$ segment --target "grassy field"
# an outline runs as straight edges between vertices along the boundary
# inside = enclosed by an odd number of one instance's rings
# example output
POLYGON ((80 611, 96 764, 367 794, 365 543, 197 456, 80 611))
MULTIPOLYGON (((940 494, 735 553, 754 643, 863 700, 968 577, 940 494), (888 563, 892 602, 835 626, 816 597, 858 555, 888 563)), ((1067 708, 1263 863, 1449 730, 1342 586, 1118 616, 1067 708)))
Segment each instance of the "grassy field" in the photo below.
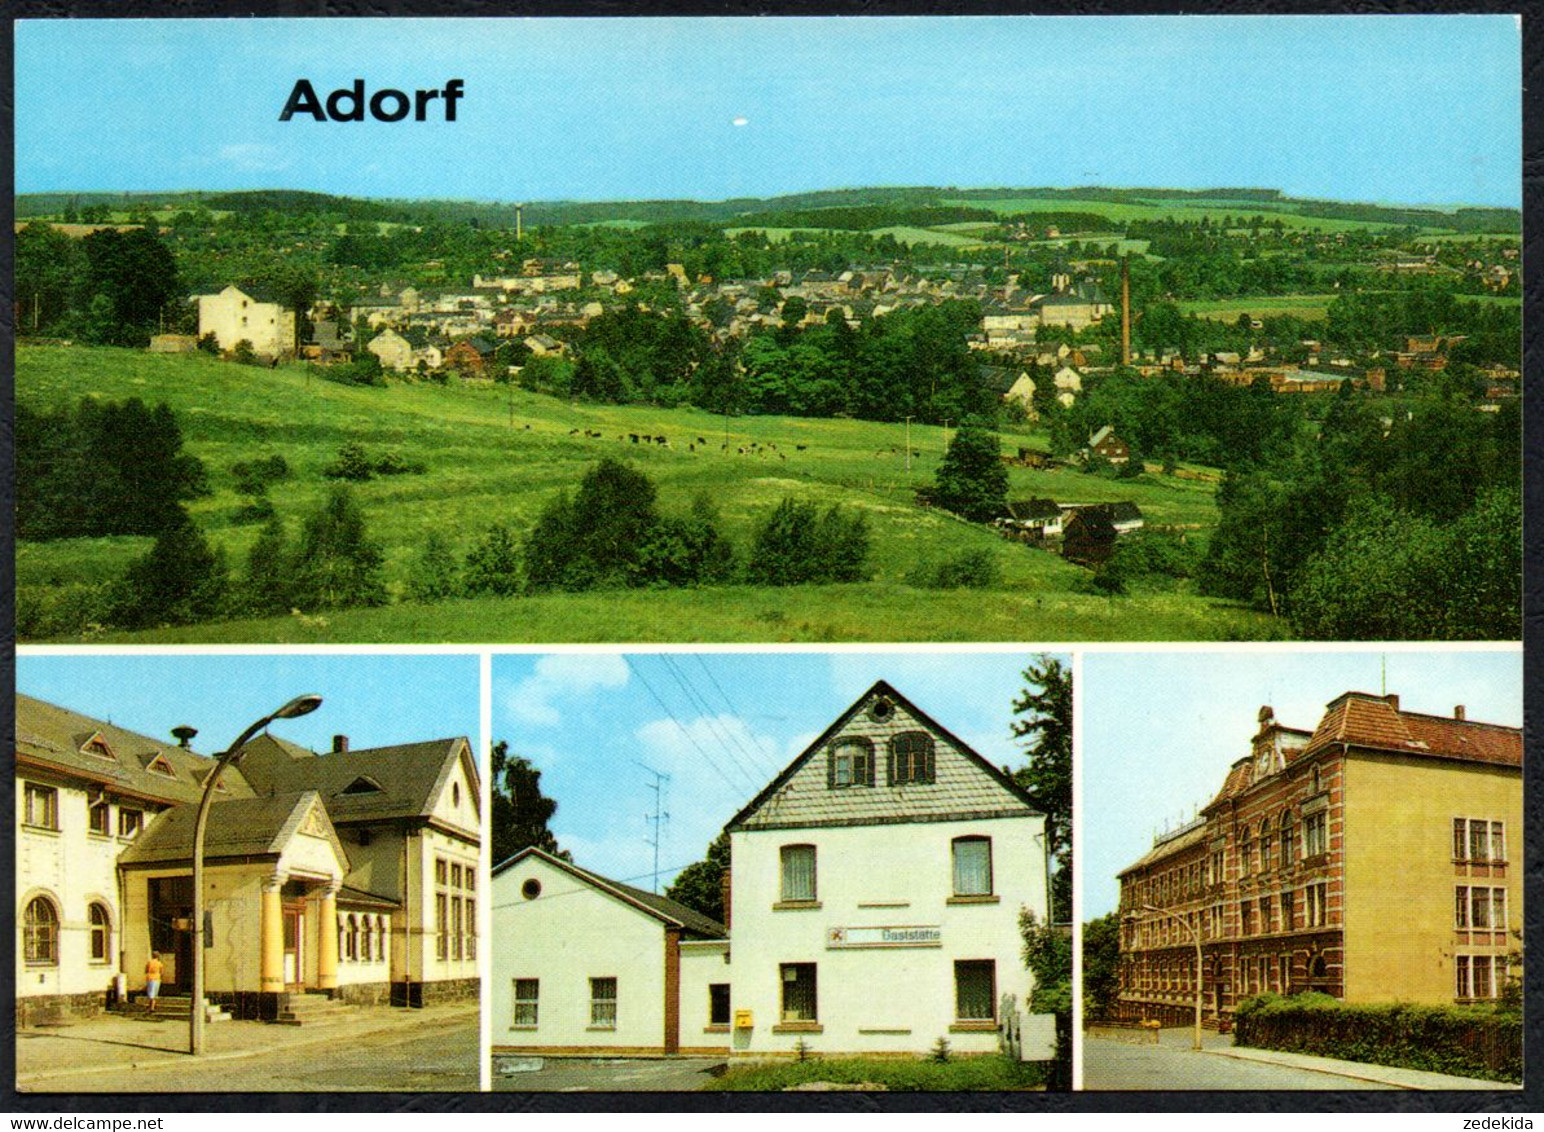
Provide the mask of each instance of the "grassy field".
MULTIPOLYGON (((696 410, 577 404, 522 392, 501 387, 404 383, 382 389, 340 385, 311 376, 304 366, 250 369, 201 355, 159 356, 138 351, 18 345, 17 400, 40 409, 89 396, 168 403, 178 415, 189 451, 204 460, 215 492, 190 504, 194 518, 234 565, 243 564, 260 527, 239 515, 244 502, 229 471, 234 462, 279 453, 294 471, 269 494, 293 533, 333 485, 319 473, 346 440, 427 464, 427 473, 376 479, 353 487, 373 538, 385 548, 388 588, 400 599, 412 561, 432 529, 464 553, 494 521, 524 532, 557 491, 571 487, 601 456, 625 457, 656 481, 662 511, 682 513, 697 493, 706 493, 719 509, 727 535, 743 551, 755 523, 785 496, 859 507, 871 522, 874 577, 865 584, 780 590, 737 585, 713 591, 649 591, 391 606, 326 615, 326 625, 304 617, 225 623, 106 639, 151 641, 966 640, 1199 639, 1271 636, 1279 630, 1266 618, 1176 591, 1108 598, 1084 592, 1087 572, 1046 551, 1004 542, 989 530, 916 505, 914 491, 932 479, 947 440, 941 428, 913 424, 911 469, 906 469, 904 427, 860 421, 751 416, 729 420, 727 454, 723 419, 696 410), (945 593, 912 589, 903 579, 916 565, 973 548, 989 551, 999 561, 1003 580, 996 590, 945 593), (669 448, 630 443, 633 432, 668 436, 669 448), (737 454, 753 442, 764 446, 761 456, 737 454)), ((1012 496, 1046 495, 1068 503, 1134 499, 1152 523, 1205 529, 1215 522, 1214 483, 1151 475, 1119 482, 1067 470, 1012 469, 1012 496)), ((150 544, 148 539, 125 537, 18 544, 18 599, 34 601, 64 586, 112 581, 150 544)), ((1027 433, 1004 436, 1005 449, 1044 441, 1027 433)))
POLYGON ((1007 197, 982 200, 939 200, 941 205, 957 205, 985 209, 1004 214, 1039 212, 1085 212, 1099 214, 1119 222, 1138 220, 1199 220, 1203 215, 1216 222, 1228 217, 1238 219, 1260 215, 1270 219, 1279 218, 1286 228, 1309 228, 1327 231, 1387 228, 1392 226, 1381 222, 1304 216, 1286 209, 1245 203, 1227 204, 1137 203, 1071 199, 1052 199, 1029 197, 1007 197))
POLYGON ((915 1092, 996 1091, 1038 1090, 1044 1086, 1045 1069, 1040 1064, 1011 1062, 1001 1056, 958 1058, 942 1063, 917 1059, 842 1057, 735 1065, 703 1087, 704 1091, 779 1091, 819 1082, 841 1087, 878 1086, 888 1091, 915 1092))
POLYGON ((1182 312, 1213 320, 1232 322, 1243 312, 1257 318, 1286 315, 1309 320, 1322 320, 1327 318, 1329 306, 1337 296, 1332 293, 1261 296, 1215 300, 1181 300, 1176 304, 1182 312))

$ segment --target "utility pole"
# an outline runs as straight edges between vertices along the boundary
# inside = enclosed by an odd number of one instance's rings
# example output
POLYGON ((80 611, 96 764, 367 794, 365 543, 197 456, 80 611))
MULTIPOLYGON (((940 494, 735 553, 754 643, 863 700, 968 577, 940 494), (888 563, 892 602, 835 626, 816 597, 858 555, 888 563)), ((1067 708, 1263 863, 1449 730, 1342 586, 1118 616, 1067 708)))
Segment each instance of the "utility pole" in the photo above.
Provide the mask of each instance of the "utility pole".
POLYGON ((653 856, 652 891, 657 894, 659 890, 659 854, 662 825, 668 823, 669 813, 662 810, 662 786, 669 781, 669 775, 658 771, 651 767, 635 760, 636 764, 653 776, 654 780, 649 787, 654 793, 654 804, 653 813, 644 815, 652 834, 644 840, 652 849, 653 856))

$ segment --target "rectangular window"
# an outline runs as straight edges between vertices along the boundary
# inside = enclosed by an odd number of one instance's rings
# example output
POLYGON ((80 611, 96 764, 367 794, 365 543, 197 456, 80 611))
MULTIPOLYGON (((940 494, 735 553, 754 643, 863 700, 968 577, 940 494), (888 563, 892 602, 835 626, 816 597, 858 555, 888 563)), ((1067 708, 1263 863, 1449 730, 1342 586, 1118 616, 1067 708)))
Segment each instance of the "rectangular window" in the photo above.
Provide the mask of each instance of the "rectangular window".
POLYGON ((1470 926, 1475 929, 1485 930, 1491 927, 1490 914, 1491 903, 1489 889, 1484 887, 1471 887, 1470 892, 1470 926))
POLYGON ((731 1018, 731 1008, 730 983, 709 984, 709 1026, 729 1026, 731 1018))
POLYGON ((956 1015, 959 1021, 995 1021, 995 960, 961 960, 955 962, 956 1015))
POLYGON ((32 783, 25 783, 25 796, 24 823, 31 827, 54 830, 58 830, 57 809, 57 790, 51 787, 40 786, 32 783))
POLYGON ((1240 935, 1252 935, 1251 905, 1247 902, 1240 903, 1240 935))
POLYGON ((514 982, 514 1011, 513 1026, 521 1028, 535 1028, 538 1024, 539 992, 539 979, 516 978, 514 982))
POLYGON ((781 901, 786 902, 813 902, 816 898, 816 848, 811 845, 793 845, 781 847, 781 901))
POLYGON ((450 886, 454 888, 460 888, 462 885, 462 867, 459 863, 451 864, 450 871, 450 886))
POLYGON ((110 831, 110 806, 105 800, 88 805, 88 826, 90 833, 106 837, 110 831))
POLYGON ((1291 957, 1283 954, 1279 959, 1279 975, 1281 992, 1285 994, 1290 992, 1291 978, 1291 957))
POLYGON ((782 1004, 782 1022, 814 1022, 818 1020, 816 975, 816 965, 812 963, 781 964, 782 1004))
POLYGON ((1486 821, 1469 820, 1469 858, 1474 861, 1484 862, 1489 860, 1489 827, 1486 821))
POLYGON ((1303 817, 1303 827, 1304 855, 1309 858, 1321 855, 1327 852, 1327 813, 1321 812, 1303 817))
POLYGON ((452 957, 458 960, 463 957, 464 949, 463 920, 463 909, 462 900, 459 895, 453 895, 450 900, 451 918, 451 935, 452 957))
POLYGON ((442 892, 435 895, 436 958, 444 961, 448 955, 448 903, 446 894, 442 892))
POLYGON ((1468 886, 1459 885, 1455 890, 1455 928, 1462 930, 1469 928, 1469 911, 1470 899, 1468 886))
POLYGON ((991 840, 983 837, 965 837, 953 840, 953 883, 955 896, 989 896, 993 890, 991 840))
POLYGON ((1473 998, 1473 988, 1470 956, 1458 955, 1456 959, 1455 997, 1461 1000, 1473 998))
POLYGON ((1270 896, 1264 896, 1259 899, 1260 915, 1260 929, 1262 933, 1269 933, 1274 931, 1272 900, 1270 896))
POLYGON ((617 1020, 617 979, 613 977, 590 978, 591 1001, 590 1024, 592 1028, 615 1029, 617 1020))
POLYGON ((1305 908, 1306 926, 1317 927, 1327 924, 1327 882, 1310 885, 1305 890, 1305 908))
POLYGON ((1454 818, 1453 823, 1453 856, 1455 860, 1467 860, 1467 821, 1462 818, 1454 818))
POLYGON ((120 808, 119 812, 118 835, 123 838, 131 839, 137 837, 143 828, 143 811, 120 808))
POLYGON ((468 897, 465 901, 466 949, 466 959, 473 959, 477 958, 477 926, 474 900, 468 897))
POLYGON ((1280 893, 1281 919, 1281 926, 1283 931, 1294 931, 1296 913, 1294 892, 1288 890, 1280 893))
POLYGON ((1504 823, 1499 821, 1490 822, 1491 830, 1491 840, 1490 851, 1492 860, 1501 863, 1505 863, 1507 859, 1506 854, 1504 823))
POLYGON ((442 858, 437 858, 435 862, 435 884, 442 886, 446 885, 448 880, 448 864, 446 860, 442 858))
POLYGON ((1492 977, 1492 956, 1475 956, 1471 958, 1473 989, 1473 997, 1480 999, 1486 999, 1494 997, 1494 985, 1492 977))
POLYGON ((1491 925, 1493 930, 1504 931, 1508 928, 1507 907, 1506 903, 1507 893, 1506 888, 1497 887, 1491 889, 1491 925))

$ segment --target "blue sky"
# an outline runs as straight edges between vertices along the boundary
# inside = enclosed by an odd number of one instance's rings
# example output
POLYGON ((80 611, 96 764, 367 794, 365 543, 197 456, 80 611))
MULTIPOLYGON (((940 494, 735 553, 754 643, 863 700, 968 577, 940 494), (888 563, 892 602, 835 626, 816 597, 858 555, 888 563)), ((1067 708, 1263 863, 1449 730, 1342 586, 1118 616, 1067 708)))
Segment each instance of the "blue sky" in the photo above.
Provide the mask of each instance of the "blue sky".
POLYGON ((208 755, 222 751, 249 725, 299 694, 318 693, 325 702, 311 715, 273 723, 273 734, 315 750, 329 750, 333 734, 347 734, 354 749, 465 735, 478 748, 479 676, 476 656, 288 655, 199 656, 139 654, 129 655, 22 655, 17 658, 16 690, 169 743, 171 728, 186 723, 199 729, 193 748, 208 755))
POLYGON ((645 843, 654 802, 652 769, 667 775, 662 806, 671 816, 660 840, 661 889, 680 868, 700 858, 728 820, 877 680, 884 679, 995 765, 1022 766, 1025 757, 1010 735, 1011 703, 1023 688, 1022 672, 1033 656, 1025 652, 872 653, 842 652, 574 653, 494 657, 493 734, 542 770, 541 791, 560 803, 551 828, 578 864, 646 888, 652 884, 652 849, 645 843))
POLYGON ((360 195, 514 200, 682 197, 706 199, 868 185, 1036 185, 1263 186, 1308 196, 1387 202, 1519 205, 1521 169, 1520 27, 1514 15, 1466 16, 784 18, 658 19, 23 21, 16 25, 16 191, 292 188, 360 195), (467 85, 457 123, 277 121, 295 80, 306 77, 324 94, 359 77, 369 90, 437 88, 458 77, 467 85))
POLYGON ((1118 902, 1117 873, 1150 850, 1154 834, 1186 822, 1215 796, 1231 763, 1248 753, 1260 706, 1270 704, 1281 723, 1312 730, 1330 701, 1345 691, 1398 694, 1405 710, 1448 716, 1462 703, 1470 720, 1514 726, 1522 723, 1522 656, 1518 650, 1421 652, 1401 650, 1386 651, 1084 654, 1083 673, 1079 876, 1084 920, 1112 911, 1118 902))

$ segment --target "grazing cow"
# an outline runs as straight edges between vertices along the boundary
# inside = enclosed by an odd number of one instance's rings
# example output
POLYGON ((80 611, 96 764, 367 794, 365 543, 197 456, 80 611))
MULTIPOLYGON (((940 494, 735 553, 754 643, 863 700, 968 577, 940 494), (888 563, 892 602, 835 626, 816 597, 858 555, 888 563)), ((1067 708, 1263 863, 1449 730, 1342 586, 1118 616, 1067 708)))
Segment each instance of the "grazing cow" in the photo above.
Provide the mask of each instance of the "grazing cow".
POLYGON ((704 445, 707 443, 704 438, 699 436, 695 442, 699 445, 704 445))
POLYGON ((689 452, 696 452, 696 446, 693 442, 688 444, 689 452))
POLYGON ((737 447, 737 454, 744 456, 746 450, 744 447, 737 447))
POLYGON ((639 443, 639 434, 629 434, 629 438, 631 443, 635 444, 639 443))
POLYGON ((532 425, 528 423, 523 426, 525 431, 532 431, 532 425))
POLYGON ((579 429, 575 428, 571 428, 568 433, 569 436, 573 436, 578 435, 579 429))
POLYGON ((796 450, 801 452, 807 450, 807 445, 803 444, 798 444, 800 445, 796 445, 796 450))
POLYGON ((666 436, 659 436, 655 438, 657 443, 661 445, 665 445, 668 443, 666 436))

